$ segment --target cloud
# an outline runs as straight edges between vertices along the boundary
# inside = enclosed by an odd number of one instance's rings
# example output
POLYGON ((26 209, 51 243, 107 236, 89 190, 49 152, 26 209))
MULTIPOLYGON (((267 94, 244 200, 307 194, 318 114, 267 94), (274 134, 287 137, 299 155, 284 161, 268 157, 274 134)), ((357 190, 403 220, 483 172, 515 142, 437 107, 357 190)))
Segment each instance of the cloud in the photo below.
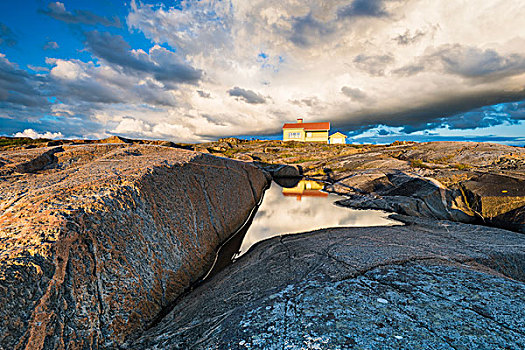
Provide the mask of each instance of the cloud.
POLYGON ((312 45, 327 35, 333 33, 333 29, 329 23, 324 23, 314 18, 313 13, 309 13, 305 16, 293 18, 290 38, 291 42, 292 42, 298 46, 305 47, 312 45))
POLYGON ((522 119, 525 113, 525 105, 519 101, 525 100, 525 89, 520 91, 502 91, 496 92, 490 91, 458 94, 457 92, 451 91, 441 96, 435 96, 433 102, 428 99, 416 102, 412 105, 402 105, 392 106, 391 110, 372 108, 364 110, 354 115, 351 122, 347 122, 343 127, 353 130, 362 130, 374 127, 379 124, 394 127, 401 127, 403 132, 410 133, 427 129, 434 129, 440 127, 447 127, 453 129, 466 129, 485 128, 506 123, 515 124, 522 119), (510 104, 505 108, 496 113, 491 109, 500 104, 510 104))
POLYGON ((46 107, 47 103, 44 92, 40 89, 45 82, 45 78, 31 75, 25 71, 18 68, 17 65, 9 61, 4 55, 0 53, 0 108, 14 111, 26 108, 39 107, 46 107))
POLYGON ((58 43, 53 41, 48 41, 43 47, 44 50, 57 50, 59 47, 58 43))
POLYGON ((36 72, 49 72, 50 70, 50 69, 46 67, 36 66, 30 64, 26 66, 28 67, 28 68, 36 72))
POLYGON ((420 30, 415 31, 414 34, 411 34, 411 31, 407 29, 404 34, 400 34, 392 39, 398 43, 398 45, 406 46, 417 42, 421 40, 426 34, 426 33, 420 30))
POLYGON ((376 76, 381 76, 385 74, 385 69, 394 62, 394 58, 391 54, 377 55, 370 55, 360 54, 355 57, 353 61, 357 68, 366 72, 371 75, 376 76))
POLYGON ((2 23, 0 23, 0 46, 2 45, 6 45, 10 47, 14 47, 17 43, 17 39, 15 35, 9 27, 2 23))
POLYGON ((491 81, 525 73, 525 53, 512 53, 505 55, 500 54, 496 49, 485 49, 457 44, 452 45, 446 44, 430 50, 424 56, 417 58, 416 62, 407 65, 394 70, 393 74, 404 76, 410 76, 427 71, 437 71, 480 81, 486 80, 491 81))
POLYGON ((23 137, 35 139, 59 139, 64 138, 64 135, 60 132, 51 132, 39 133, 36 131, 32 129, 26 129, 22 132, 18 132, 13 135, 15 137, 23 137))
POLYGON ((245 102, 249 104, 261 104, 266 103, 266 99, 262 96, 251 90, 249 90, 243 89, 239 87, 235 87, 227 91, 230 96, 237 97, 245 102))
POLYGON ((198 95, 203 98, 211 98, 211 94, 207 92, 201 90, 197 90, 198 95))
POLYGON ((66 23, 73 24, 100 25, 110 27, 121 27, 121 23, 118 17, 108 18, 97 15, 89 11, 79 10, 75 10, 72 12, 67 11, 65 7, 64 3, 58 2, 52 2, 48 4, 46 9, 39 10, 39 12, 57 20, 62 21, 66 23))
POLYGON ((354 17, 383 17, 388 15, 384 5, 384 0, 354 0, 348 5, 341 7, 338 12, 338 16, 341 18, 354 17))
POLYGON ((411 64, 392 70, 392 74, 401 76, 405 77, 409 77, 425 71, 427 65, 423 62, 420 63, 411 64))
POLYGON ((304 98, 300 100, 290 100, 290 102, 296 105, 301 106, 306 106, 312 108, 317 107, 321 102, 318 97, 313 96, 313 97, 304 98))
POLYGON ((109 66, 98 66, 91 62, 86 63, 78 60, 48 59, 47 63, 53 65, 50 74, 53 84, 53 94, 63 102, 89 109, 109 108, 101 105, 128 103, 134 104, 144 103, 154 106, 175 106, 177 102, 173 94, 163 85, 151 78, 127 74, 109 66))
POLYGON ((159 46, 155 46, 147 53, 142 50, 132 50, 127 42, 120 35, 113 35, 107 32, 90 31, 86 33, 86 46, 96 56, 110 63, 115 64, 126 70, 152 74, 156 80, 169 83, 196 83, 202 76, 202 71, 195 69, 188 64, 182 61, 176 53, 159 46))
POLYGON ((469 78, 476 78, 483 77, 498 78, 525 73, 525 55, 515 53, 505 56, 500 55, 495 49, 481 49, 476 47, 466 46, 457 44, 453 45, 445 45, 439 48, 436 53, 430 55, 440 60, 447 72, 469 78))
POLYGON ((367 95, 360 89, 356 88, 352 88, 347 86, 343 86, 341 89, 341 92, 348 97, 356 101, 360 101, 366 99, 367 95))

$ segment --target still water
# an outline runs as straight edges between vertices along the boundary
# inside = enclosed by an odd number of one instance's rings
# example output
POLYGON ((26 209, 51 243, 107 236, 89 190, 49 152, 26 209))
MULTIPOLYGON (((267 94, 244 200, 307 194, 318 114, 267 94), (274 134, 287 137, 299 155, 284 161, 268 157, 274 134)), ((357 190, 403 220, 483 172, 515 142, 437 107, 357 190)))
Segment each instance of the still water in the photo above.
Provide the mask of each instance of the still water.
POLYGON ((260 241, 283 234, 303 232, 332 227, 369 226, 384 226, 399 225, 400 223, 388 218, 388 213, 376 210, 356 210, 337 206, 333 203, 343 197, 327 193, 322 191, 323 185, 314 181, 302 180, 294 188, 284 188, 274 183, 265 193, 264 198, 243 239, 238 253, 235 258, 239 257, 249 250, 251 246, 260 241))

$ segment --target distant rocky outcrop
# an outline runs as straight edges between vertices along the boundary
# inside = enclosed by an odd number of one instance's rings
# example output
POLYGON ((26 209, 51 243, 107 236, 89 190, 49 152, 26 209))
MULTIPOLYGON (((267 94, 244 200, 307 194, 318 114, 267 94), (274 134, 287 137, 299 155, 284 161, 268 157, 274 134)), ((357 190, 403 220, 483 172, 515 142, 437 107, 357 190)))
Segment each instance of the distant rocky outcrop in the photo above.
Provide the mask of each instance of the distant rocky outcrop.
POLYGON ((325 183, 325 190, 348 196, 339 204, 351 207, 381 209, 407 215, 489 225, 525 233, 525 213, 523 189, 525 189, 525 148, 487 143, 465 142, 434 142, 420 143, 397 141, 389 145, 329 145, 311 142, 251 141, 226 143, 222 141, 204 144, 212 153, 237 159, 255 160, 256 165, 270 172, 286 186, 287 177, 302 174, 325 183), (493 194, 495 188, 499 189, 497 195, 493 194))
POLYGON ((130 336, 145 330, 160 313, 194 282, 203 276, 212 263, 217 249, 244 221, 259 200, 268 181, 264 173, 253 165, 174 148, 133 144, 124 139, 114 138, 103 143, 75 146, 68 145, 52 148, 18 149, 0 152, 0 349, 87 349, 116 348, 130 336))
POLYGON ((158 325, 127 345, 126 349, 440 349, 525 349, 525 298, 525 235, 495 228, 397 216, 406 226, 354 228, 337 228, 273 238, 259 243, 240 259, 180 301, 158 325))

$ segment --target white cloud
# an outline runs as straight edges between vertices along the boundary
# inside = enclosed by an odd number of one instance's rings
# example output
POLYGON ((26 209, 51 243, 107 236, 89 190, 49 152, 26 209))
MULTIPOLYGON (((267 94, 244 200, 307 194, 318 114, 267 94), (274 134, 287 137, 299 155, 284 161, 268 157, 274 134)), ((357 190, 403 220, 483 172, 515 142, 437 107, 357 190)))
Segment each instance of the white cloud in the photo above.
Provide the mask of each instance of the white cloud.
POLYGON ((36 131, 32 129, 26 129, 22 132, 18 132, 13 135, 15 137, 23 137, 35 139, 42 139, 40 138, 49 139, 59 139, 64 138, 64 135, 60 132, 51 132, 39 133, 36 131))
MULTIPOLYGON (((486 1, 480 6, 464 3, 451 3, 447 1, 374 1, 373 7, 363 1, 353 2, 340 0, 321 5, 318 1, 272 0, 240 1, 242 0, 183 2, 181 8, 133 4, 127 22, 129 27, 141 31, 156 43, 167 43, 181 52, 195 67, 204 70, 206 77, 199 89, 211 92, 212 97, 203 101, 189 95, 186 101, 194 112, 221 120, 228 115, 232 134, 238 128, 243 133, 277 132, 282 122, 303 114, 307 120, 328 119, 340 125, 363 125, 369 118, 371 123, 398 124, 424 122, 440 115, 433 115, 439 108, 434 109, 425 115, 402 116, 404 111, 409 114, 414 106, 446 105, 448 101, 463 97, 471 104, 458 105, 457 112, 479 107, 476 95, 490 96, 505 91, 518 98, 525 84, 525 68, 521 63, 525 56, 525 46, 515 44, 525 38, 525 31, 519 23, 525 14, 525 6, 519 1, 486 1), (226 95, 234 87, 269 97, 267 104, 247 104, 241 99, 234 101, 226 95), (473 81, 464 77, 477 75, 489 79, 473 81), (296 103, 299 101, 316 101, 316 103, 296 103), (242 118, 249 118, 250 123, 243 123, 242 118), (354 93, 351 99, 349 86, 354 93)), ((208 134, 218 136, 223 131, 218 122, 209 126, 208 134)))

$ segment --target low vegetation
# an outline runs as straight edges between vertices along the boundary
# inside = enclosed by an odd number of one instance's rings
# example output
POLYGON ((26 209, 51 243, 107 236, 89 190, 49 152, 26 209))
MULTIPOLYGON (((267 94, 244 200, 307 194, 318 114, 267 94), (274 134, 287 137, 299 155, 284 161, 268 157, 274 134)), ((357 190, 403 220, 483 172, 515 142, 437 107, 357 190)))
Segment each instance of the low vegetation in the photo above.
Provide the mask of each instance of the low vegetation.
POLYGON ((17 146, 22 146, 35 145, 49 142, 51 140, 47 139, 42 139, 20 138, 0 137, 0 147, 17 146))
POLYGON ((430 166, 429 166, 420 159, 414 159, 410 161, 410 166, 414 168, 430 168, 430 166))

